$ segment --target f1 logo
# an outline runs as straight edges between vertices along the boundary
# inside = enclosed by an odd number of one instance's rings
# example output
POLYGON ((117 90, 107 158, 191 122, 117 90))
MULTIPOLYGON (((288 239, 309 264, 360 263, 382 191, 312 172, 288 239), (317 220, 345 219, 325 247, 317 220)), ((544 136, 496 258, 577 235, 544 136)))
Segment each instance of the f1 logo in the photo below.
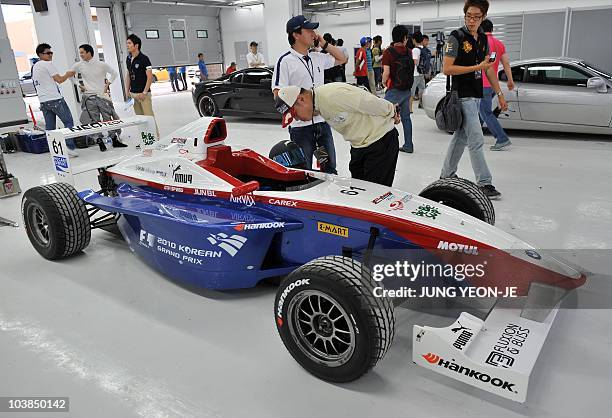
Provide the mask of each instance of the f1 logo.
POLYGON ((152 248, 154 244, 155 238, 155 236, 141 229, 140 234, 140 243, 150 248, 152 248))

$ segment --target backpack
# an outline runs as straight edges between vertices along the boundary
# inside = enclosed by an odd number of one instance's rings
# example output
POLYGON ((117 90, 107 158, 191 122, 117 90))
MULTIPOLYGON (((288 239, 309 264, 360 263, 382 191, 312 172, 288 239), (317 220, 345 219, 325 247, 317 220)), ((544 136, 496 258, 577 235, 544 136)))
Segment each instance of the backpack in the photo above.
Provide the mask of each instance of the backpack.
POLYGON ((428 48, 424 47, 420 49, 422 50, 421 51, 419 63, 417 67, 417 70, 419 74, 429 74, 431 69, 431 52, 428 48))
POLYGON ((414 79, 414 61, 410 50, 405 54, 401 54, 392 47, 388 49, 394 59, 395 67, 395 71, 392 76, 393 88, 400 90, 410 90, 412 87, 414 79))

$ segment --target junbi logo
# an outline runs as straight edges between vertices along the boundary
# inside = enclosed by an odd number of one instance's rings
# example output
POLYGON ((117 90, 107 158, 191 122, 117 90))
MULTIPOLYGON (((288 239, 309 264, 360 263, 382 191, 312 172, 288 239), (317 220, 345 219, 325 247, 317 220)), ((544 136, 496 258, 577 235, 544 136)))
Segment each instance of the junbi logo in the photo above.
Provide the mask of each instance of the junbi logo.
POLYGON ((229 236, 224 233, 219 233, 217 234, 208 234, 210 235, 207 239, 211 244, 219 247, 226 251, 231 257, 234 257, 247 241, 247 238, 237 235, 233 235, 229 236))

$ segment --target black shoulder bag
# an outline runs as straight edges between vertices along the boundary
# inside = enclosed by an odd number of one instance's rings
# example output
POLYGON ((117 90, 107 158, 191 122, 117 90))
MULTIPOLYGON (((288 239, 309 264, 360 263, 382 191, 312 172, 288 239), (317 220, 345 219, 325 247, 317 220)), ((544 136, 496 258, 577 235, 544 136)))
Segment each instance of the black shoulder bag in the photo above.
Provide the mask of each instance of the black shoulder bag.
POLYGON ((435 115, 436 124, 439 129, 449 132, 454 132, 460 129, 462 122, 462 118, 461 103, 460 103, 457 90, 451 88, 451 77, 447 75, 446 90, 446 95, 442 100, 441 105, 435 115))

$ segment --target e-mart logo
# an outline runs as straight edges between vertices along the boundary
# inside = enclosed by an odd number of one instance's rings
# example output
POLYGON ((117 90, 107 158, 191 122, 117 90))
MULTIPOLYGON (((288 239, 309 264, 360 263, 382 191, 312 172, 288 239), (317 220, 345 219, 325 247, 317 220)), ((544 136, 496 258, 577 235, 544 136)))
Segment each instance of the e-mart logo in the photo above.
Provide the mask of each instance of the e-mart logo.
POLYGON ((343 237, 348 238, 349 234, 349 229, 346 227, 330 224, 322 222, 317 222, 317 228, 318 232, 326 233, 343 237))

